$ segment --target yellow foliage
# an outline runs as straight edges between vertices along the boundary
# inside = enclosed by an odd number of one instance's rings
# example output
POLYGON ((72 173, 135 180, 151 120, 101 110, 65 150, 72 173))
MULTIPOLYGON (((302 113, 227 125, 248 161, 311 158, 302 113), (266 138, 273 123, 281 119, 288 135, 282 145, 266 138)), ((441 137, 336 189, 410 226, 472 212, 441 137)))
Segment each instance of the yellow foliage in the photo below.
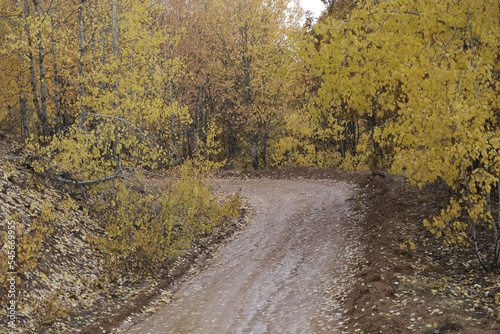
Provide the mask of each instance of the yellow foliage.
POLYGON ((315 148, 308 138, 282 137, 270 146, 272 166, 284 167, 295 166, 310 166, 315 164, 315 148))
MULTIPOLYGON (((15 234, 15 252, 16 256, 15 261, 15 271, 18 273, 23 273, 32 269, 37 265, 39 256, 41 255, 42 243, 45 234, 51 230, 52 207, 48 205, 44 205, 42 212, 33 222, 30 226, 26 226, 23 224, 16 224, 15 234)), ((6 269, 3 266, 7 266, 8 252, 2 250, 0 254, 2 269, 6 269)), ((6 231, 3 232, 3 244, 6 245, 10 234, 6 231)), ((2 270, 0 278, 0 282, 5 282, 5 274, 8 270, 2 270)), ((13 217, 12 221, 17 221, 17 217, 13 217)))
POLYGON ((61 302, 61 296, 62 286, 58 287, 60 288, 53 292, 43 301, 38 302, 36 305, 37 314, 34 315, 37 321, 43 326, 47 326, 51 324, 58 319, 62 319, 68 316, 70 310, 65 307, 61 302))
POLYGON ((175 180, 160 181, 164 190, 159 194, 151 194, 147 196, 137 192, 130 191, 125 183, 120 182, 115 185, 114 194, 104 194, 104 199, 99 200, 94 206, 94 214, 106 223, 105 228, 106 234, 96 240, 96 244, 104 252, 109 276, 111 280, 125 273, 133 273, 138 276, 147 274, 155 276, 165 275, 170 265, 188 249, 194 239, 207 235, 213 229, 222 225, 238 215, 241 203, 238 195, 225 200, 215 197, 204 183, 200 169, 194 168, 188 164, 180 167, 178 173, 181 179, 175 180))
POLYGON ((416 244, 414 243, 412 239, 409 239, 400 245, 401 249, 409 249, 413 251, 415 251, 417 248, 416 244))
POLYGON ((38 258, 41 254, 42 250, 42 241, 46 233, 51 231, 50 222, 53 216, 51 207, 45 206, 42 210, 41 216, 35 220, 28 230, 24 231, 19 231, 18 234, 20 237, 17 246, 17 271, 20 273, 33 269, 38 263, 38 258))
POLYGON ((327 19, 317 27, 316 32, 323 38, 317 50, 312 46, 304 47, 303 59, 311 69, 316 69, 322 81, 314 102, 320 112, 342 119, 361 121, 368 135, 367 146, 372 152, 371 157, 390 162, 392 171, 407 176, 412 183, 422 187, 428 182, 443 180, 461 195, 450 202, 450 206, 431 222, 423 222, 434 234, 446 236, 450 244, 467 244, 466 231, 473 231, 476 224, 486 225, 498 234, 498 223, 494 222, 489 198, 497 184, 500 174, 500 161, 498 157, 500 130, 498 118, 500 88, 498 84, 500 29, 498 22, 500 8, 497 3, 474 0, 465 2, 441 1, 429 6, 426 1, 391 0, 368 5, 361 5, 352 11, 349 19, 336 23, 334 18, 327 19))

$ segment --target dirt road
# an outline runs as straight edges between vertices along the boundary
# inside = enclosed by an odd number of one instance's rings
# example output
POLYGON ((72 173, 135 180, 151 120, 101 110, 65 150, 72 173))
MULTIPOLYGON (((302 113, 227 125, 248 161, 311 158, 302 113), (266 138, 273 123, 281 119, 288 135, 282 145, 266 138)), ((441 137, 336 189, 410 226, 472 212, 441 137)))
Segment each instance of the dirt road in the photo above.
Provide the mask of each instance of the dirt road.
POLYGON ((282 180, 227 180, 213 180, 214 188, 227 192, 241 191, 242 196, 248 200, 253 211, 248 227, 219 251, 205 269, 182 284, 174 294, 172 302, 164 306, 147 319, 129 329, 127 333, 155 334, 174 333, 182 334, 187 333, 215 334, 228 333, 338 333, 340 311, 338 297, 343 295, 349 276, 346 263, 358 255, 356 238, 357 232, 348 198, 352 197, 352 186, 331 181, 307 180, 302 181, 282 180))

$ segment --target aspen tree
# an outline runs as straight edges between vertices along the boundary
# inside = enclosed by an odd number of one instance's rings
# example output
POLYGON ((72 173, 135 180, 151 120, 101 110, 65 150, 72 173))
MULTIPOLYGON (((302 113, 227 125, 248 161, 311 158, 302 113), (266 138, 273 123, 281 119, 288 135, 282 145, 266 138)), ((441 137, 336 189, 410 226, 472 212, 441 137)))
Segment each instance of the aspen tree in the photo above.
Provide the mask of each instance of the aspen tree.
POLYGON ((267 3, 255 0, 227 2, 222 1, 216 4, 216 8, 219 12, 217 18, 227 18, 226 20, 216 19, 217 35, 222 46, 220 54, 221 67, 224 71, 221 81, 226 83, 226 114, 233 119, 229 125, 228 133, 233 133, 233 138, 235 149, 240 145, 237 141, 246 141, 249 145, 248 149, 251 163, 254 168, 259 168, 266 164, 267 159, 268 135, 269 122, 277 115, 272 115, 274 108, 264 108, 271 92, 280 92, 279 86, 273 85, 279 81, 270 79, 279 77, 278 73, 283 65, 280 61, 286 53, 286 39, 291 37, 299 16, 288 8, 289 1, 274 1, 267 3))
POLYGON ((84 34, 84 0, 79 0, 78 5, 79 5, 78 12, 79 34, 79 60, 78 69, 81 82, 80 83, 80 102, 79 106, 80 114, 80 118, 79 125, 81 129, 83 129, 87 118, 86 112, 86 108, 83 102, 85 97, 85 85, 83 81, 84 71, 84 59, 85 55, 84 34))
POLYGON ((42 136, 49 136, 49 124, 47 108, 46 80, 44 57, 45 59, 42 31, 42 27, 43 21, 40 9, 40 0, 32 0, 35 7, 36 18, 36 22, 38 27, 37 37, 38 41, 38 54, 39 70, 40 92, 41 109, 40 114, 40 121, 42 129, 42 136))
POLYGON ((20 124, 21 133, 22 137, 27 138, 29 134, 29 127, 28 98, 26 90, 26 77, 25 72, 20 69, 26 65, 26 59, 22 43, 23 37, 24 14, 22 2, 4 2, 0 4, 0 42, 3 46, 0 50, 0 70, 1 84, 0 105, 2 109, 6 107, 6 112, 0 112, 0 118, 3 124, 2 129, 5 130, 14 126, 20 124))
POLYGON ((55 35, 54 14, 52 9, 51 11, 50 19, 51 21, 51 40, 52 44, 53 66, 53 86, 55 107, 56 125, 56 132, 59 133, 62 131, 61 112, 61 108, 59 94, 59 84, 58 69, 56 51, 56 42, 55 35))
POLYGON ((368 131, 364 134, 378 151, 373 155, 391 164, 392 171, 406 175, 415 184, 421 185, 441 179, 460 194, 450 202, 450 206, 431 222, 423 222, 436 235, 445 237, 445 242, 461 247, 472 246, 485 270, 497 270, 500 266, 500 250, 498 217, 494 218, 490 203, 492 190, 497 186, 500 174, 498 113, 499 107, 499 73, 500 9, 497 1, 467 1, 463 2, 443 1, 438 2, 394 0, 357 6, 345 20, 327 19, 315 29, 319 39, 305 46, 304 60, 322 81, 315 98, 318 113, 338 115, 345 119, 361 120, 368 131), (493 232, 493 247, 479 243, 478 225, 493 232))
POLYGON ((36 77, 35 60, 33 53, 33 42, 31 32, 31 26, 28 19, 29 15, 29 11, 28 0, 24 0, 24 13, 25 29, 28 47, 28 57, 30 62, 29 66, 30 72, 30 77, 32 92, 32 99, 39 122, 41 123, 42 131, 41 135, 48 136, 48 131, 47 116, 40 107, 36 77))

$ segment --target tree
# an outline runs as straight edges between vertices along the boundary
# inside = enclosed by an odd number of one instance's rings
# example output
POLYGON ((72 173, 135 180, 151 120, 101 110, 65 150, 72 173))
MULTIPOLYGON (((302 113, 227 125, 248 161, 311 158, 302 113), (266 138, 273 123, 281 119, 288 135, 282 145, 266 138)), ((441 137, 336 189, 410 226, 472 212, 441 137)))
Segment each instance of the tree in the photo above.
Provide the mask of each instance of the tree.
POLYGON ((6 26, 5 43, 2 49, 2 63, 10 65, 2 68, 2 97, 11 107, 12 114, 10 120, 14 117, 20 120, 22 137, 26 139, 31 134, 36 134, 47 138, 55 132, 59 131, 70 123, 73 116, 71 109, 73 81, 68 79, 73 76, 74 60, 73 54, 74 46, 74 39, 71 35, 72 29, 75 19, 71 14, 75 12, 76 6, 67 4, 60 1, 5 1, 5 15, 0 19, 6 26), (67 29, 61 29, 63 23, 67 29), (31 117, 33 110, 35 117, 31 117))
POLYGON ((248 149, 252 166, 256 168, 266 165, 269 130, 274 127, 272 122, 280 118, 279 113, 283 102, 282 97, 286 95, 282 85, 284 76, 290 75, 286 68, 292 60, 291 55, 288 51, 295 32, 294 27, 298 26, 299 13, 289 9, 289 1, 274 1, 264 2, 256 0, 229 1, 218 2, 216 6, 218 14, 215 21, 217 36, 221 47, 220 60, 220 82, 224 83, 225 99, 225 111, 223 115, 225 122, 231 149, 229 154, 234 158, 240 145, 237 141, 244 140, 249 144, 248 149))
POLYGON ((182 157, 202 156, 219 161, 229 158, 234 162, 241 160, 248 161, 256 167, 266 166, 272 139, 283 128, 284 118, 285 97, 289 95, 287 81, 291 76, 293 34, 299 30, 299 11, 287 8, 290 1, 203 1, 191 2, 180 0, 169 0, 167 4, 168 10, 165 15, 165 27, 181 36, 172 53, 182 58, 184 71, 172 82, 172 91, 180 105, 188 108, 192 122, 186 123, 181 131, 184 144, 182 157), (214 146, 209 144, 209 138, 215 138, 214 146))
POLYGON ((500 268, 500 222, 498 214, 491 206, 491 195, 499 180, 500 171, 499 146, 498 98, 499 88, 499 4, 493 1, 474 1, 462 2, 442 1, 431 5, 426 1, 395 1, 359 4, 346 19, 341 21, 327 20, 316 28, 317 35, 324 37, 317 52, 312 42, 307 49, 313 56, 304 58, 308 65, 320 75, 322 82, 315 100, 321 112, 337 114, 346 119, 364 120, 368 139, 372 137, 374 156, 391 164, 393 171, 406 175, 419 186, 440 179, 459 192, 459 196, 451 201, 450 206, 431 223, 424 223, 437 235, 446 234, 448 242, 460 245, 473 244, 482 266, 489 271, 500 268), (478 242, 478 230, 493 229, 493 247, 478 242), (484 253, 491 255, 489 265, 483 258, 484 253))

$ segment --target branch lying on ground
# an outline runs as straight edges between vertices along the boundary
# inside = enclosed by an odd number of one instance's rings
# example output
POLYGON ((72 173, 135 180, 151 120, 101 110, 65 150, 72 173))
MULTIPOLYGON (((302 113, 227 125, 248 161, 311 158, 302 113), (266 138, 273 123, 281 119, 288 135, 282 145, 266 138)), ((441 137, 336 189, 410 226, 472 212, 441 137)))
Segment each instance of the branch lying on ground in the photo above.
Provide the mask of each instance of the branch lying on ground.
POLYGON ((22 156, 12 156, 4 155, 0 155, 1 158, 8 160, 21 160, 25 158, 22 156))
POLYGON ((65 184, 71 184, 79 186, 84 185, 90 185, 95 184, 101 182, 105 182, 114 179, 119 178, 124 179, 124 176, 116 173, 106 177, 98 179, 81 181, 74 180, 63 178, 61 177, 56 175, 51 177, 51 179, 65 184))
POLYGON ((182 180, 181 178, 177 178, 171 177, 164 175, 152 172, 142 169, 134 167, 122 167, 122 169, 129 170, 135 170, 149 175, 156 176, 160 177, 165 178, 176 180, 182 180))
MULTIPOLYGON (((151 172, 139 168, 133 167, 120 167, 121 173, 117 172, 105 177, 91 180, 86 180, 80 181, 67 178, 63 177, 60 175, 55 175, 51 177, 51 179, 60 183, 78 185, 76 186, 92 185, 100 182, 104 182, 119 178, 127 181, 128 177, 125 174, 124 170, 133 170, 141 172, 146 174, 174 180, 181 180, 183 179, 171 177, 164 175, 151 172)), ((143 180, 140 181, 144 182, 143 180)))

